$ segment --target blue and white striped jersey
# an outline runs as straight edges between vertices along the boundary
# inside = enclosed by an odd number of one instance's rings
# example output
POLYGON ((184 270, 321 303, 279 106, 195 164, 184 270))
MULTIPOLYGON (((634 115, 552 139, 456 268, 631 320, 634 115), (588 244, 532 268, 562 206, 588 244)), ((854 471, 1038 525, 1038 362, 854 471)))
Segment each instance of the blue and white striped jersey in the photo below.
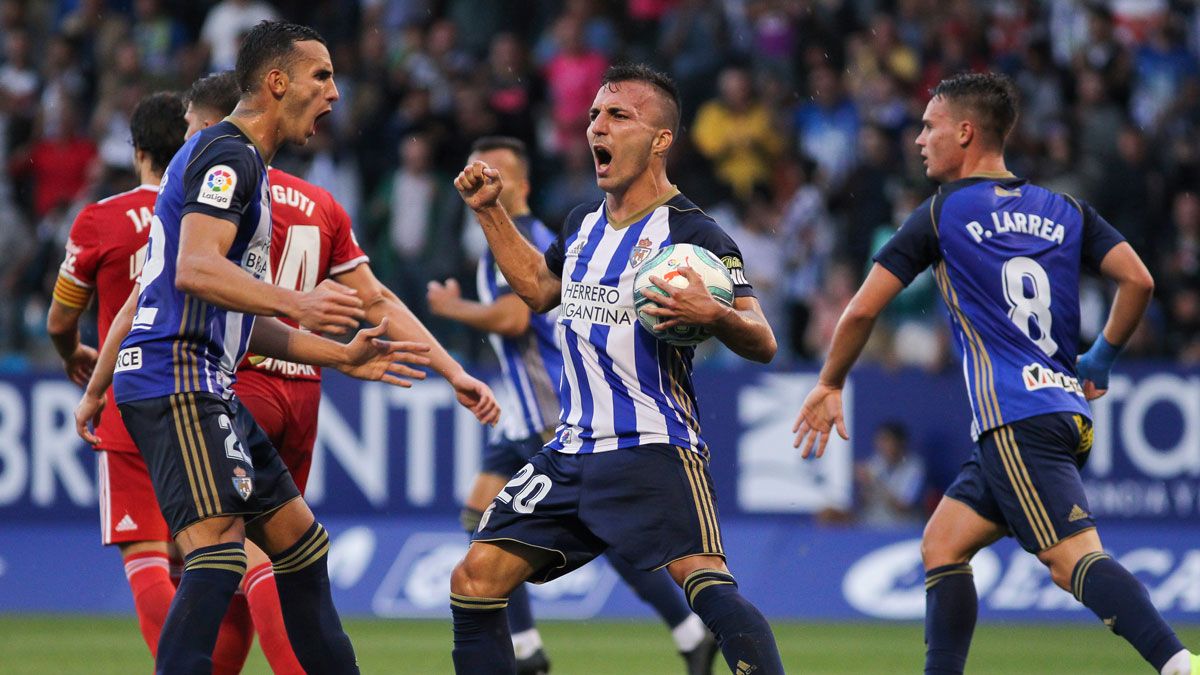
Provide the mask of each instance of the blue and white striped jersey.
MULTIPOLYGON (((520 336, 511 338, 492 333, 488 336, 518 407, 518 414, 507 414, 502 417, 503 433, 507 439, 516 441, 538 436, 557 425, 561 409, 559 389, 562 367, 562 355, 558 347, 555 329, 556 309, 544 314, 531 314, 529 329, 520 336)), ((489 249, 479 261, 477 272, 477 290, 481 303, 490 304, 500 297, 512 293, 512 289, 498 268, 493 254, 489 249)), ((513 218, 518 230, 540 251, 545 252, 556 236, 537 217, 525 215, 513 218)))
POLYGON ((271 230, 270 198, 266 167, 256 147, 238 127, 227 120, 201 131, 186 142, 171 161, 161 183, 152 221, 147 255, 140 279, 141 286, 137 312, 130 332, 122 343, 113 383, 117 403, 165 396, 180 392, 204 391, 229 398, 235 371, 247 348, 255 317, 221 309, 176 289, 176 268, 182 219, 186 214, 196 212, 228 220, 237 226, 237 233, 226 257, 258 280, 268 271, 271 230))
POLYGON ((734 242, 715 221, 675 190, 663 200, 625 222, 615 223, 609 220, 604 202, 579 206, 569 215, 563 229, 545 255, 549 269, 563 280, 557 331, 564 358, 560 397, 564 411, 555 437, 546 446, 565 453, 601 452, 655 443, 673 444, 704 454, 708 449, 701 435, 696 398, 692 383, 692 347, 675 347, 657 339, 638 322, 634 309, 633 280, 638 266, 664 245, 689 242, 709 250, 722 260, 733 276, 735 297, 753 296, 754 290, 745 278, 741 254, 734 242))

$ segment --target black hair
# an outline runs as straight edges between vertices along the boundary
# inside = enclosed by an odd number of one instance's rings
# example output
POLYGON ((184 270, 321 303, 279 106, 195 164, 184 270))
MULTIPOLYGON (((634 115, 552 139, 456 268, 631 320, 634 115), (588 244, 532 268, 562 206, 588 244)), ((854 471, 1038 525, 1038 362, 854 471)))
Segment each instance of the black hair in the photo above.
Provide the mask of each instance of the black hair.
POLYGON ((1019 112, 1019 96, 1011 79, 1005 75, 996 73, 960 73, 939 82, 930 92, 932 97, 939 97, 956 105, 972 115, 972 121, 978 125, 987 141, 996 147, 1002 149, 1005 141, 1016 122, 1019 112))
POLYGON ((894 420, 890 420, 880 424, 876 429, 876 433, 884 433, 891 436, 901 445, 906 445, 908 440, 908 432, 907 428, 903 423, 894 420))
POLYGON ((523 165, 528 166, 529 162, 529 157, 526 144, 516 137, 495 135, 497 136, 484 136, 473 142, 471 149, 471 154, 500 150, 507 150, 513 153, 523 165))
POLYGON ((183 144, 187 125, 184 116, 185 109, 181 96, 173 92, 158 92, 142 98, 134 109, 130 121, 130 128, 133 145, 136 149, 148 154, 155 172, 160 173, 164 172, 175 154, 183 144))
POLYGON ((294 43, 304 41, 315 41, 326 44, 321 35, 315 30, 306 26, 283 21, 270 21, 264 20, 249 30, 243 38, 237 54, 235 73, 238 87, 242 94, 250 93, 257 87, 258 81, 268 69, 275 68, 286 70, 294 60, 294 43))
POLYGON ((240 93, 234 71, 225 71, 219 73, 211 74, 196 80, 186 94, 184 102, 191 105, 195 108, 205 108, 213 110, 224 116, 231 114, 236 106, 240 97, 240 93))
POLYGON ((642 82, 650 85, 672 103, 667 112, 666 126, 671 130, 673 134, 677 134, 682 111, 678 90, 675 83, 667 74, 657 70, 646 64, 642 63, 631 64, 627 63, 610 66, 602 77, 601 86, 605 86, 615 83, 630 81, 642 82))

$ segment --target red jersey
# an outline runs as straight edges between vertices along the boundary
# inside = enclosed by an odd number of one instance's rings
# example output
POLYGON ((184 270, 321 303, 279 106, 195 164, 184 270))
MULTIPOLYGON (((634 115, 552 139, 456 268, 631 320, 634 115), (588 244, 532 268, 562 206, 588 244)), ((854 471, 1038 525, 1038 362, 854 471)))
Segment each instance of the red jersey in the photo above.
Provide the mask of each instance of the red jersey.
MULTIPOLYGON (((98 296, 98 326, 100 343, 104 342, 114 318, 131 292, 143 265, 158 185, 141 185, 136 189, 106 198, 83 209, 73 222, 54 292, 54 299, 63 305, 77 309, 85 309, 94 293, 98 296)), ((106 397, 106 408, 96 433, 103 440, 97 449, 119 452, 137 453, 137 449, 123 425, 110 387, 106 397)))
MULTIPOLYGON (((270 168, 268 174, 272 203, 272 238, 270 250, 270 277, 274 284, 303 292, 311 291, 324 279, 349 271, 370 260, 354 239, 350 217, 328 191, 278 169, 270 168)), ((268 358, 253 364, 249 355, 238 368, 240 372, 257 372, 287 379, 320 380, 320 368, 268 358)), ((296 322, 283 318, 288 325, 296 326, 296 322)))

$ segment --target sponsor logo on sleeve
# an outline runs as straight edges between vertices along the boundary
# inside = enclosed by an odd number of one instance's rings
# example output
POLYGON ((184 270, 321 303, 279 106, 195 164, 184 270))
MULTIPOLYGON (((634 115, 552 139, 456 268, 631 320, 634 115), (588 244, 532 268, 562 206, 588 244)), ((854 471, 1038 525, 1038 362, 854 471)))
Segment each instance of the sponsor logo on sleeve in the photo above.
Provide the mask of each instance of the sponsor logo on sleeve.
POLYGON ((238 180, 236 172, 230 167, 226 165, 215 165, 207 171, 197 197, 198 202, 225 209, 230 207, 232 200, 232 196, 238 180))
POLYGON ((722 256, 721 261, 728 271, 735 285, 749 285, 745 276, 743 262, 738 256, 722 256))

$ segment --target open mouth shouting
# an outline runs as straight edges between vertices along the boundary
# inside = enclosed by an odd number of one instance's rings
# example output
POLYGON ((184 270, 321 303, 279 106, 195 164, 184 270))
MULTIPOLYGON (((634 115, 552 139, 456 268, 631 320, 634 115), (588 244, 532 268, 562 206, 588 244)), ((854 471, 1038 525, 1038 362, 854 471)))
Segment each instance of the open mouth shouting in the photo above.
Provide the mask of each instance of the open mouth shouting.
POLYGON ((597 176, 602 177, 606 176, 611 164, 613 158, 611 150, 601 145, 593 145, 593 152, 597 176))

